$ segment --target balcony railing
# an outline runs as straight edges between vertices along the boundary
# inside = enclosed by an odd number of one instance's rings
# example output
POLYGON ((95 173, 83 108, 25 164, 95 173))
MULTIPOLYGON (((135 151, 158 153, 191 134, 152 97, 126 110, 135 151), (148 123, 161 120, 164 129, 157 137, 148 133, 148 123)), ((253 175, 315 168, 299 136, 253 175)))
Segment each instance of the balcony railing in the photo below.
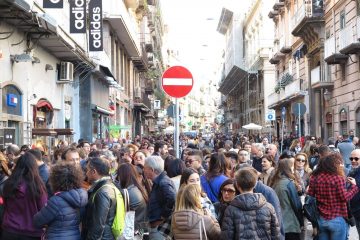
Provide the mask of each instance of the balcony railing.
POLYGON ((275 104, 279 102, 280 101, 279 94, 274 92, 268 96, 268 106, 274 105, 275 104))
POLYGON ((360 43, 358 40, 360 36, 360 17, 356 17, 346 26, 342 29, 339 32, 339 50, 341 53, 348 54, 352 54, 356 53, 360 50, 360 46, 359 48, 360 43))
POLYGON ((333 36, 329 38, 325 41, 324 52, 324 57, 325 59, 332 55, 336 53, 336 49, 335 36, 333 36))
POLYGON ((291 27, 292 27, 291 31, 295 31, 294 30, 305 18, 318 17, 323 16, 323 1, 307 0, 305 0, 303 5, 297 10, 292 18, 291 23, 291 27))
POLYGON ((323 82, 327 82, 331 80, 329 78, 325 78, 325 73, 324 69, 323 69, 319 66, 311 70, 311 83, 312 85, 323 82))

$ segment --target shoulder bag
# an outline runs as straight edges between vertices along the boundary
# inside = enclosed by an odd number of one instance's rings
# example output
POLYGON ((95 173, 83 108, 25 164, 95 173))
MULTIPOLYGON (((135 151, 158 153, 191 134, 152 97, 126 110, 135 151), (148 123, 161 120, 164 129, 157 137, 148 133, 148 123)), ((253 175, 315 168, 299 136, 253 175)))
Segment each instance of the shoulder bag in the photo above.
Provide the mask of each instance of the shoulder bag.
POLYGON ((118 240, 127 240, 134 239, 135 226, 135 211, 131 211, 130 206, 129 194, 127 189, 123 189, 126 214, 125 215, 125 226, 123 231, 122 236, 119 237, 118 240))

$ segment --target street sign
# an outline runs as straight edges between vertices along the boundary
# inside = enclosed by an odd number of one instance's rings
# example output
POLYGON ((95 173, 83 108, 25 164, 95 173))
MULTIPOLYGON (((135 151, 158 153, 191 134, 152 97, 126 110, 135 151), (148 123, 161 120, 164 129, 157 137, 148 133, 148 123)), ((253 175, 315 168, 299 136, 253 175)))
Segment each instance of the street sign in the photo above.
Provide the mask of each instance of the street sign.
POLYGON ((154 100, 154 110, 160 110, 161 108, 161 101, 159 100, 154 100))
POLYGON ((193 77, 190 71, 184 67, 180 66, 174 66, 169 68, 163 73, 162 78, 162 86, 165 93, 172 97, 176 98, 180 98, 184 97, 188 94, 189 94, 193 87, 194 81, 193 82, 193 77))
POLYGON ((282 118, 285 118, 286 114, 286 108, 284 107, 282 107, 281 114, 282 118))
POLYGON ((265 115, 265 121, 274 121, 275 119, 275 110, 271 109, 267 111, 265 115))
POLYGON ((306 110, 306 105, 303 103, 293 103, 292 106, 292 113, 296 116, 301 116, 305 114, 306 110))

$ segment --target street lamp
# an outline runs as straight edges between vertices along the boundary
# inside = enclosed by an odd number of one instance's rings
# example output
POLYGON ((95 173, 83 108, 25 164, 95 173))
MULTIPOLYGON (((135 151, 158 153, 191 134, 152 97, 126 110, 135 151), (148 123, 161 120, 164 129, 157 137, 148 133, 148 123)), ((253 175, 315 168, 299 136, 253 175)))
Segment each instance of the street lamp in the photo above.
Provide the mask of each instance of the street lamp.
POLYGON ((328 102, 331 98, 331 92, 327 91, 329 90, 327 89, 326 88, 323 94, 324 100, 328 102))
POLYGON ((30 129, 31 131, 31 124, 29 122, 29 103, 32 99, 33 100, 37 98, 37 95, 35 94, 30 95, 27 99, 27 105, 26 103, 27 111, 27 124, 28 140, 28 144, 32 143, 30 142, 31 136, 30 129))

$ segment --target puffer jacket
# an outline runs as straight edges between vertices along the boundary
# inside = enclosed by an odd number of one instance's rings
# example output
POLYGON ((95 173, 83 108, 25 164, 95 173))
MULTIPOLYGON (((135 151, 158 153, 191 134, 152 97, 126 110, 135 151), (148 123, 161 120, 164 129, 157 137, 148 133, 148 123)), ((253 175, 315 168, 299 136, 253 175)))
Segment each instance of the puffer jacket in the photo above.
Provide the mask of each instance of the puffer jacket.
POLYGON ((47 225, 46 235, 46 239, 67 240, 80 240, 80 232, 79 228, 80 222, 80 208, 85 207, 88 201, 88 196, 86 190, 82 189, 74 189, 65 192, 61 192, 53 196, 48 200, 47 205, 40 210, 34 217, 34 224, 36 227, 41 228, 47 225))
POLYGON ((271 204, 267 202, 264 196, 260 193, 247 193, 236 196, 227 208, 224 217, 222 225, 222 235, 221 239, 261 239, 280 239, 280 229, 274 208, 271 204))
POLYGON ((82 222, 82 235, 83 239, 90 240, 96 240, 100 239, 105 240, 111 240, 115 239, 112 233, 111 227, 113 223, 116 211, 116 197, 114 188, 115 188, 110 177, 104 177, 99 180, 89 189, 88 193, 89 197, 85 215, 82 222), (106 185, 113 185, 113 187, 109 186, 103 186, 106 185))
POLYGON ((201 214, 192 210, 184 210, 180 211, 176 211, 173 213, 171 226, 172 230, 175 240, 186 240, 190 239, 194 240, 201 239, 205 239, 205 234, 204 230, 205 228, 207 239, 214 239, 219 240, 221 231, 220 227, 216 219, 212 216, 210 214, 204 215, 201 214), (203 236, 200 239, 200 234, 203 236))

